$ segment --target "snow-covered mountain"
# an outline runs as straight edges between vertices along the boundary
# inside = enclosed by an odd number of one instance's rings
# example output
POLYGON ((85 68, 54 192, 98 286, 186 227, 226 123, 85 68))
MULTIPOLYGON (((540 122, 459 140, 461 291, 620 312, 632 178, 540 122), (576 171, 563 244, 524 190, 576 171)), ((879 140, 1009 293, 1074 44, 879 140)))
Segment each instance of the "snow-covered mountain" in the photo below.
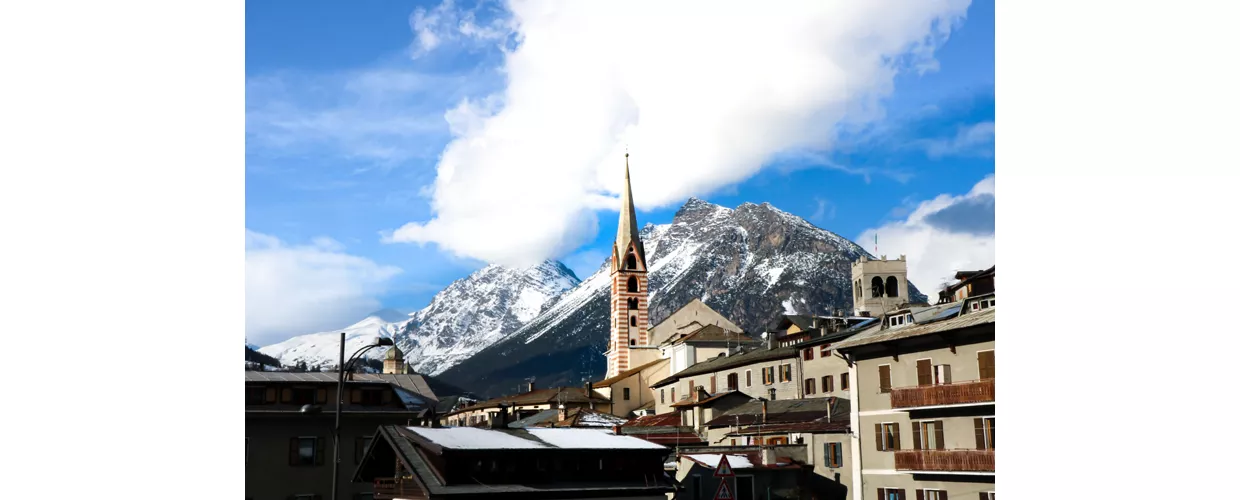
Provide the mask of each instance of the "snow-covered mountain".
MULTIPOLYGON (((768 323, 785 314, 826 314, 836 309, 852 310, 851 263, 868 252, 851 241, 765 203, 761 205, 746 203, 733 210, 692 197, 676 214, 671 224, 645 226, 641 232, 648 259, 652 324, 656 324, 693 298, 699 298, 752 334, 759 334, 768 323)), ((542 313, 515 332, 442 373, 442 378, 487 396, 511 391, 525 377, 536 376, 541 386, 574 385, 600 378, 605 370, 604 352, 608 335, 610 266, 605 261, 594 274, 547 306, 542 313)), ((910 282, 909 287, 914 300, 926 300, 910 282)))
MULTIPOLYGON (((419 373, 434 375, 501 339, 538 315, 544 306, 580 282, 573 272, 558 261, 546 261, 523 269, 491 265, 453 283, 436 295, 427 307, 410 315, 387 309, 370 314, 364 319, 343 329, 297 336, 258 350, 280 360, 282 365, 291 366, 304 362, 307 366, 335 367, 339 357, 339 332, 346 331, 346 356, 371 343, 376 336, 391 337, 406 355, 407 362, 419 373)), ((386 349, 374 349, 366 353, 367 358, 381 359, 386 349)))

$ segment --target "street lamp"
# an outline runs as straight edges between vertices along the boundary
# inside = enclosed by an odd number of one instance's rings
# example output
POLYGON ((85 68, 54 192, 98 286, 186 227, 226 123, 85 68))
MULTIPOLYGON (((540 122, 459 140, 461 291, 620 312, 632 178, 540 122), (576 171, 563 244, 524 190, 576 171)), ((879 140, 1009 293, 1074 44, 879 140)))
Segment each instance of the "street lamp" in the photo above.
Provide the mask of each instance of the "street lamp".
MULTIPOLYGON (((336 500, 338 491, 338 469, 340 460, 339 445, 339 434, 341 413, 343 404, 344 374, 350 366, 361 354, 375 347, 388 346, 394 345, 393 339, 385 337, 377 337, 374 343, 363 348, 354 353, 346 362, 344 357, 345 351, 345 332, 340 332, 340 363, 338 367, 338 376, 337 399, 335 411, 335 421, 333 433, 333 456, 332 500, 336 500)), ((306 413, 306 407, 301 410, 306 413)))

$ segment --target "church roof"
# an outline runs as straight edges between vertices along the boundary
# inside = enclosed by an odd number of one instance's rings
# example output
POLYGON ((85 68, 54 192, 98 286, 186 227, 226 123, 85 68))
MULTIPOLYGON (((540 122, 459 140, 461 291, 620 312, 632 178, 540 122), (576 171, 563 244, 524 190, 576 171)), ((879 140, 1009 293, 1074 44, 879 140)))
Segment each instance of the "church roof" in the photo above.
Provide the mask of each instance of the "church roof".
POLYGON ((385 360, 403 360, 403 353, 397 346, 393 346, 388 349, 385 355, 385 360))
POLYGON ((631 243, 636 243, 637 257, 644 269, 645 262, 644 248, 640 239, 633 201, 628 162, 628 153, 625 157, 625 184, 622 196, 621 205, 615 250, 617 257, 622 261, 627 250, 631 243))

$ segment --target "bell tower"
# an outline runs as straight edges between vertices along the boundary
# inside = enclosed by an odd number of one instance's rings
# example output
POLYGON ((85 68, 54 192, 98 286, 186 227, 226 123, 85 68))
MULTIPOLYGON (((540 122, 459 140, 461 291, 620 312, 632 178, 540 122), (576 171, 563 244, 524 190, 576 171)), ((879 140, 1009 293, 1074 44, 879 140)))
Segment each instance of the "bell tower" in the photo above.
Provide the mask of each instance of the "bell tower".
POLYGON ((610 334, 607 353, 608 366, 606 376, 610 378, 630 368, 630 347, 648 346, 648 289, 646 260, 643 246, 639 236, 632 196, 628 162, 628 152, 625 156, 625 184, 622 196, 618 231, 611 258, 611 315, 610 334))

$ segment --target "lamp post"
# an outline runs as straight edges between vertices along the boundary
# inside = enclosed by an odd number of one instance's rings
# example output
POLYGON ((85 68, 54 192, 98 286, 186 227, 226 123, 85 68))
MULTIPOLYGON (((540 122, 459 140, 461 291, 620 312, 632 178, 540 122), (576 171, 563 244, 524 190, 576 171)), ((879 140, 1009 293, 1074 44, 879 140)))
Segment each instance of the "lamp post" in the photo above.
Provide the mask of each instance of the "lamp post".
POLYGON ((343 403, 344 375, 351 363, 362 354, 368 350, 377 347, 394 345, 392 338, 377 337, 374 343, 357 351, 346 361, 344 356, 345 352, 345 332, 340 333, 340 363, 338 367, 338 375, 337 398, 335 412, 335 422, 333 431, 332 500, 337 500, 338 492, 338 469, 340 460, 339 445, 340 422, 343 403))

